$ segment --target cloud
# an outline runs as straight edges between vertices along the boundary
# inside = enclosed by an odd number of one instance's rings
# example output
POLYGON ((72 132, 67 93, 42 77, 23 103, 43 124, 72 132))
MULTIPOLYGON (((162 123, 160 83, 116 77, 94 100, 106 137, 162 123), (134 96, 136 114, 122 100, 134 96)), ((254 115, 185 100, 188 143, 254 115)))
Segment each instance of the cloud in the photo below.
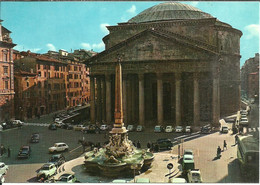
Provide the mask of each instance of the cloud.
POLYGON ((54 51, 56 51, 56 49, 54 45, 50 43, 49 43, 45 46, 47 46, 49 50, 54 51))
POLYGON ((30 50, 31 52, 36 53, 42 49, 40 48, 29 48, 25 46, 21 45, 17 45, 14 49, 15 49, 19 51, 26 51, 30 50))
POLYGON ((136 14, 136 6, 134 5, 132 5, 131 8, 130 8, 126 11, 131 14, 136 14))
POLYGON ((245 33, 246 39, 250 39, 254 37, 258 37, 259 38, 260 29, 260 25, 254 24, 253 24, 246 26, 245 29, 247 31, 246 35, 245 33))
POLYGON ((105 46, 103 42, 101 42, 97 44, 96 43, 92 44, 86 43, 81 43, 81 45, 84 49, 91 50, 91 49, 95 50, 100 51, 105 49, 105 46))
POLYGON ((199 2, 193 1, 195 2, 190 2, 190 6, 191 5, 196 7, 197 6, 199 2))
POLYGON ((110 25, 107 23, 102 23, 101 25, 100 23, 100 28, 103 33, 108 34, 109 32, 107 28, 105 27, 110 25))

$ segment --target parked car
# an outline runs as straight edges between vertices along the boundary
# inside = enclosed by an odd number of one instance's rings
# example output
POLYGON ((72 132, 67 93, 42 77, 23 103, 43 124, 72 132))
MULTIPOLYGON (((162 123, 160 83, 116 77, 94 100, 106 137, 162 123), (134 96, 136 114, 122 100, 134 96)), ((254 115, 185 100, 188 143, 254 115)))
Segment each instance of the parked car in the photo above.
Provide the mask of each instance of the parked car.
POLYGON ((85 129, 85 126, 83 125, 76 125, 75 127, 74 125, 74 130, 77 131, 81 131, 85 129))
POLYGON ((66 151, 70 148, 69 147, 66 143, 55 143, 54 146, 50 147, 49 150, 50 153, 61 152, 66 151))
POLYGON ((64 123, 61 127, 62 129, 73 130, 74 127, 70 124, 66 123, 64 123))
POLYGON ((100 128, 96 125, 90 124, 92 125, 86 125, 86 127, 81 131, 84 133, 100 133, 100 128))
POLYGON ((193 157, 193 151, 190 149, 185 149, 184 151, 184 155, 192 155, 193 157))
POLYGON ((164 138, 162 139, 158 139, 156 143, 157 145, 158 143, 159 150, 164 149, 169 150, 167 149, 172 149, 170 148, 174 146, 173 145, 170 139, 164 138))
POLYGON ((164 130, 163 126, 159 125, 158 125, 154 127, 154 132, 157 133, 163 132, 164 130))
POLYGON ((222 126, 221 131, 221 133, 228 133, 228 127, 226 126, 222 126))
POLYGON ((63 121, 59 120, 61 121, 55 121, 55 123, 56 127, 60 128, 64 125, 63 121))
POLYGON ((29 158, 30 154, 31 154, 31 150, 30 146, 26 145, 24 146, 22 146, 19 151, 18 156, 18 158, 29 158))
POLYGON ((47 163, 43 165, 40 169, 37 174, 37 178, 41 178, 44 177, 42 178, 47 179, 53 175, 57 173, 56 172, 57 169, 55 165, 51 163, 47 163))
POLYGON ((40 134, 38 133, 34 133, 31 135, 31 139, 30 142, 33 143, 39 143, 40 138, 40 134))
POLYGON ((191 133, 192 131, 192 130, 191 126, 186 126, 185 129, 186 134, 187 133, 191 133))
POLYGON ((175 132, 178 133, 182 133, 183 131, 183 127, 181 126, 176 126, 175 128, 175 132))
POLYGON ((249 123, 247 118, 241 118, 240 121, 240 125, 244 126, 248 126, 248 122, 249 123))
POLYGON ((5 183, 5 179, 3 175, 4 174, 0 174, 0 184, 5 183))
POLYGON ((50 129, 48 130, 57 130, 57 126, 54 124, 50 124, 48 128, 50 129))
POLYGON ((186 179, 184 178, 171 178, 170 181, 170 183, 177 183, 178 184, 187 183, 186 179))
POLYGON ((102 131, 108 130, 108 126, 106 125, 101 125, 100 128, 100 130, 104 130, 102 131))
POLYGON ((9 169, 8 165, 4 164, 6 163, 0 162, 0 175, 6 175, 6 174, 9 169))
POLYGON ((66 183, 75 183, 77 180, 75 176, 73 174, 65 173, 66 174, 62 174, 59 178, 57 182, 66 183))
POLYGON ((136 183, 150 183, 150 179, 148 178, 137 178, 136 181, 136 183))
POLYGON ((191 155, 185 154, 187 155, 183 155, 182 166, 182 170, 185 175, 188 171, 188 170, 193 169, 194 169, 195 165, 194 164, 194 159, 193 155, 191 155))
POLYGON ((52 163, 57 167, 58 167, 62 164, 65 163, 65 157, 61 154, 57 154, 55 155, 51 155, 53 156, 49 159, 48 163, 52 163))
POLYGON ((17 126, 22 125, 25 123, 20 120, 14 120, 12 121, 13 125, 17 126))
POLYGON ((129 132, 134 131, 135 128, 134 125, 129 125, 128 124, 127 129, 129 132))
POLYGON ((169 133, 173 132, 173 127, 171 126, 166 126, 165 132, 169 133))
POLYGON ((205 126, 201 127, 201 133, 205 134, 210 133, 211 133, 211 127, 209 126, 205 126))
POLYGON ((144 126, 140 125, 139 124, 136 128, 137 133, 138 132, 140 132, 144 131, 144 126))
POLYGON ((128 181, 124 179, 116 179, 111 182, 113 183, 122 183, 120 184, 124 183, 127 183, 128 181))
POLYGON ((201 183, 203 182, 201 176, 200 170, 198 169, 193 169, 189 170, 187 174, 188 182, 191 183, 201 183))

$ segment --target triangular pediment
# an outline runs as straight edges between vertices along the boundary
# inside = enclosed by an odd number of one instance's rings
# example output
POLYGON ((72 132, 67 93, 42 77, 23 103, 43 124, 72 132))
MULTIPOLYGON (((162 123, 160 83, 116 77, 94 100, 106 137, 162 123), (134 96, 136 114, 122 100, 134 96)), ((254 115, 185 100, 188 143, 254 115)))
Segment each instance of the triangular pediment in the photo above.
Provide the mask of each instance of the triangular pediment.
POLYGON ((193 42, 191 43, 182 38, 177 37, 179 36, 168 34, 155 30, 147 30, 138 34, 102 52, 94 57, 90 58, 91 63, 100 62, 116 62, 118 54, 123 56, 122 62, 148 61, 165 60, 205 60, 209 58, 213 55, 217 54, 216 52, 209 49, 204 45, 200 45, 200 43, 193 42))

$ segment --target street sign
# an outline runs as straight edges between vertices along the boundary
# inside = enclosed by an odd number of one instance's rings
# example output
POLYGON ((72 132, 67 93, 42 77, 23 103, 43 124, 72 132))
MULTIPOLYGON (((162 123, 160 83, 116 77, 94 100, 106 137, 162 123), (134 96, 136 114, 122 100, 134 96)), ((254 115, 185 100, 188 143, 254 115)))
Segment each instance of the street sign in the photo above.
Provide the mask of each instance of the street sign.
POLYGON ((167 167, 169 170, 173 168, 173 164, 172 163, 168 163, 170 164, 167 164, 167 167))

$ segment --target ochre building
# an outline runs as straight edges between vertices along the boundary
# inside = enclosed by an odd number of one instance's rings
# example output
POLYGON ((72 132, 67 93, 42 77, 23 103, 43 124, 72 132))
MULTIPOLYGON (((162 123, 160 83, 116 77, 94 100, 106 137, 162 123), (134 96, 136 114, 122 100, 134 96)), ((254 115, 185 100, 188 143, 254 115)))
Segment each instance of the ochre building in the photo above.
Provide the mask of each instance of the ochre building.
POLYGON ((119 59, 122 64, 123 78, 123 108, 125 124, 139 124, 147 126, 162 125, 201 125, 207 123, 217 125, 221 117, 234 113, 240 109, 240 39, 242 32, 210 15, 192 6, 175 2, 167 2, 148 8, 127 22, 112 26, 108 26, 109 34, 103 38, 105 45, 105 50, 85 62, 90 65, 91 111, 91 123, 102 122, 112 123, 114 119, 114 112, 115 64, 119 59), (97 88, 95 93, 95 84, 97 88))
POLYGON ((0 123, 6 121, 7 121, 12 118, 14 118, 14 97, 15 91, 14 93, 13 63, 13 59, 12 55, 13 51, 13 48, 16 44, 13 43, 11 37, 10 38, 11 31, 10 31, 2 25, 2 21, 0 18, 0 123))

